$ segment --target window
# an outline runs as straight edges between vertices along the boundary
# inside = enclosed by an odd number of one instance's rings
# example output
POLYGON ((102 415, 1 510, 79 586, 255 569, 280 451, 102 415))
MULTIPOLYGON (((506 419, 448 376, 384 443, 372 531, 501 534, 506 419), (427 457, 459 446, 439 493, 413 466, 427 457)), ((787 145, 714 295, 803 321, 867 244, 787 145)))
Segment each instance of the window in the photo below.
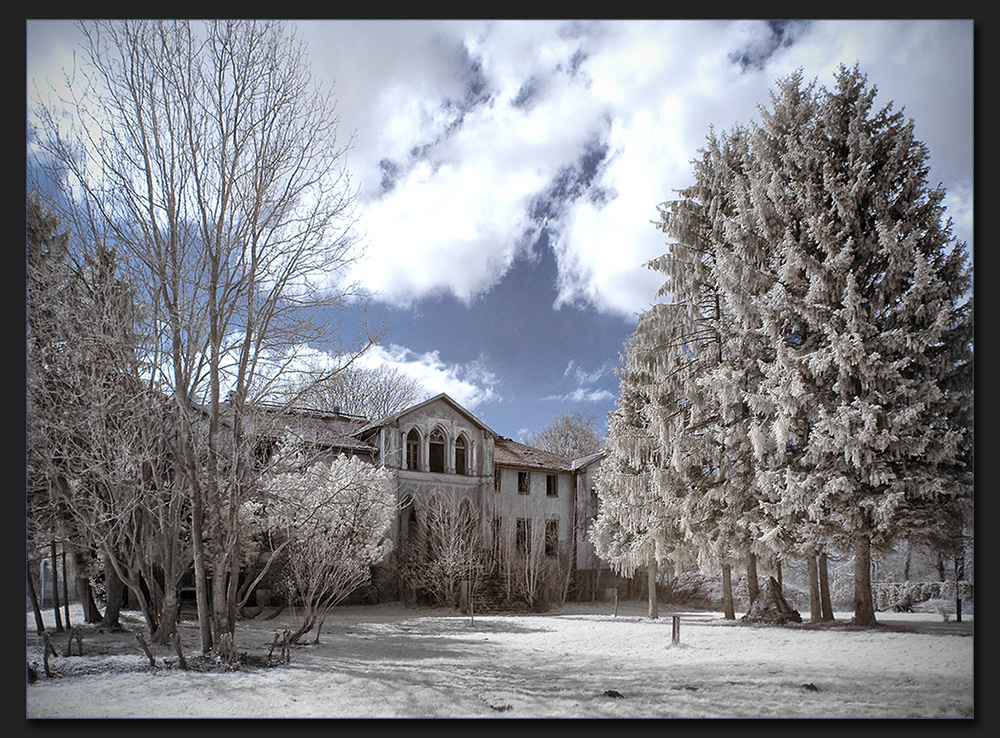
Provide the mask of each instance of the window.
POLYGON ((494 551, 499 552, 501 547, 502 539, 502 517, 494 517, 492 525, 492 538, 494 551))
POLYGON ((501 471, 499 467, 495 465, 494 470, 494 485, 495 491, 499 493, 501 490, 501 471))
POLYGON ((552 497, 558 496, 558 492, 557 475, 549 474, 546 478, 546 492, 547 496, 552 497))
POLYGON ((558 519, 551 519, 546 521, 545 534, 545 552, 546 556, 556 556, 558 552, 558 519))
POLYGON ((419 459, 420 437, 418 432, 415 428, 410 431, 406 437, 406 469, 415 470, 419 468, 419 459))
POLYGON ((463 475, 467 474, 466 465, 466 442, 464 436, 459 436, 456 441, 455 448, 455 466, 456 474, 463 475))
POLYGON ((531 534, 531 520, 524 518, 518 518, 516 522, 516 536, 515 541, 516 549, 519 554, 526 555, 530 552, 531 534))
POLYGON ((429 438, 429 471, 434 472, 443 473, 445 470, 445 441, 443 433, 440 429, 435 429, 431 434, 429 438))
POLYGON ((518 474, 518 494, 529 494, 529 472, 520 471, 518 474))

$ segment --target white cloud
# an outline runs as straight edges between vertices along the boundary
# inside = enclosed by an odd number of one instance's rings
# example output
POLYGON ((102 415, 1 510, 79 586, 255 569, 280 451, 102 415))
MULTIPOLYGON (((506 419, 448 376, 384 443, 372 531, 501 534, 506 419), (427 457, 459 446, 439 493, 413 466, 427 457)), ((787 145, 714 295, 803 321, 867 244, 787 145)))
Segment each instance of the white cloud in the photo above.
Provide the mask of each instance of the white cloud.
POLYGON ((608 390, 600 389, 589 389, 581 387, 571 392, 557 395, 551 395, 541 398, 546 401, 573 402, 592 402, 596 403, 614 400, 617 396, 608 390))
MULTIPOLYGON (((390 302, 402 304, 424 296, 449 293, 468 302, 494 285, 524 252, 524 235, 548 227, 560 270, 557 306, 583 301, 611 313, 630 316, 648 307, 663 279, 642 265, 665 250, 665 236, 654 228, 657 205, 691 182, 690 164, 712 126, 721 131, 756 118, 777 79, 800 69, 806 78, 828 86, 838 65, 859 63, 886 103, 891 100, 915 120, 917 137, 930 146, 933 183, 946 185, 957 236, 972 245, 973 139, 973 21, 869 20, 809 21, 787 27, 780 38, 765 21, 344 21, 300 22, 316 75, 334 85, 343 136, 356 132, 347 162, 361 194, 359 228, 369 247, 350 275, 390 302), (606 145, 607 155, 584 196, 566 200, 543 222, 533 222, 531 208, 566 168, 577 165, 588 144, 606 145), (396 167, 386 179, 385 161, 396 167), (740 54, 753 63, 738 65, 740 54), (394 186, 383 192, 383 178, 394 186)), ((46 50, 48 26, 29 22, 29 52, 46 50)))
POLYGON ((611 373, 612 367, 610 360, 605 362, 595 370, 588 371, 579 365, 574 359, 570 359, 564 372, 564 377, 573 377, 580 385, 592 385, 604 377, 611 373))
MULTIPOLYGON (((363 229, 369 238, 369 254, 354 274, 394 303, 446 292, 468 301, 492 286, 519 256, 523 235, 533 227, 528 211, 535 197, 545 193, 560 171, 577 163, 587 144, 599 139, 609 150, 592 188, 604 196, 571 201, 549 221, 560 270, 558 305, 586 301, 606 311, 630 316, 648 307, 663 280, 643 265, 665 249, 665 236, 653 227, 657 205, 691 182, 690 164, 712 126, 722 130, 754 119, 777 79, 801 68, 806 76, 828 85, 838 64, 859 62, 885 95, 905 103, 941 159, 958 161, 952 170, 941 164, 957 188, 971 188, 971 23, 911 21, 810 21, 785 28, 784 45, 764 21, 573 22, 409 23, 407 40, 397 46, 380 44, 379 66, 386 76, 372 82, 371 109, 359 118, 373 127, 360 133, 358 171, 365 172, 363 229), (472 69, 490 97, 488 103, 463 107, 463 82, 472 69), (380 195, 378 161, 385 157, 400 167, 394 191, 380 195), (740 54, 767 65, 742 67, 733 60, 740 54), (937 105, 944 94, 953 113, 943 117, 937 105), (958 123, 961 137, 944 135, 958 123)), ((384 30, 395 43, 400 26, 390 23, 384 30)))
POLYGON ((376 346, 364 354, 359 361, 359 365, 372 368, 382 365, 390 366, 416 381, 431 395, 446 393, 464 407, 473 410, 479 405, 500 399, 497 376, 481 360, 460 364, 448 364, 441 360, 439 351, 417 353, 405 347, 391 344, 387 347, 376 346))

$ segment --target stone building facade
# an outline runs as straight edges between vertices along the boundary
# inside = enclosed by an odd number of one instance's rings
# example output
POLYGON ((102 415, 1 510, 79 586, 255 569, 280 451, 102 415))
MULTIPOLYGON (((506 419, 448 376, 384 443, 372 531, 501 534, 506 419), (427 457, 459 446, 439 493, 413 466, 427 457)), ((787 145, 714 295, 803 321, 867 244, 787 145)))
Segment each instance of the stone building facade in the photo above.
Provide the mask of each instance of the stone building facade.
POLYGON ((593 478, 603 455, 599 453, 580 460, 567 459, 503 437, 446 394, 441 394, 375 422, 337 413, 299 412, 282 414, 279 431, 296 436, 326 453, 358 455, 392 470, 400 509, 391 532, 397 552, 414 543, 436 497, 467 508, 477 518, 483 545, 490 548, 505 544, 536 551, 568 563, 572 597, 587 599, 604 597, 603 585, 614 580, 607 564, 597 557, 586 533, 598 510, 593 478))

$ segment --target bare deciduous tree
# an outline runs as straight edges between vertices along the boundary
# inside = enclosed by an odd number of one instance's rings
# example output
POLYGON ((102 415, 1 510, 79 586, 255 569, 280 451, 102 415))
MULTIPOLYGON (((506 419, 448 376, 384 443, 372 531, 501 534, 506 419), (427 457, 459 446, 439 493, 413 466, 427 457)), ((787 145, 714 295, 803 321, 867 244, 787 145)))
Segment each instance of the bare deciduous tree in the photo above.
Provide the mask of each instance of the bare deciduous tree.
POLYGON ((328 379, 320 382, 306 382, 304 387, 292 393, 297 404, 303 407, 326 410, 336 409, 342 412, 374 420, 382 418, 415 404, 427 398, 428 394, 419 383, 388 364, 373 368, 349 366, 328 379))
POLYGON ((432 497, 423 511, 416 536, 418 542, 405 552, 401 574, 410 588, 426 593, 437 605, 451 607, 458 606, 461 581, 468 581, 473 597, 485 574, 486 565, 480 520, 469 499, 453 493, 438 491, 432 497))
POLYGON ((546 427, 531 435, 525 440, 525 444, 571 459, 577 459, 597 452, 603 447, 603 441, 595 425, 596 416, 579 413, 566 413, 557 417, 546 427))
POLYGON ((37 108, 38 145, 54 169, 52 180, 66 185, 64 216, 82 243, 115 245, 144 308, 144 376, 173 402, 172 447, 176 489, 191 502, 191 535, 202 649, 234 632, 240 543, 239 511, 258 474, 252 460, 255 441, 244 422, 244 407, 268 392, 283 363, 295 363, 303 346, 326 344, 337 355, 363 350, 373 337, 344 342, 318 318, 353 303, 357 288, 342 281, 343 270, 361 253, 352 230, 354 194, 344 168, 346 147, 337 138, 338 121, 330 95, 314 87, 302 43, 282 22, 243 20, 196 23, 181 21, 96 22, 80 24, 85 36, 82 75, 72 78, 67 99, 37 108), (62 109, 74 125, 64 129, 62 109))

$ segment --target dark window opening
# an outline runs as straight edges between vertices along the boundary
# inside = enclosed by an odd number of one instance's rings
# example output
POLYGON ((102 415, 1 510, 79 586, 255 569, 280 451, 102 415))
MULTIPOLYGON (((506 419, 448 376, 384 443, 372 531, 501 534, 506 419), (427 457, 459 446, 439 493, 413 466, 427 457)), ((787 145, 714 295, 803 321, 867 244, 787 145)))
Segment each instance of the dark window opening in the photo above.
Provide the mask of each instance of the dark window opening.
POLYGON ((552 519, 546 521, 545 536, 545 552, 546 556, 556 556, 558 551, 558 520, 552 519))
POLYGON ((501 491, 501 472, 500 468, 495 466, 494 469, 494 485, 496 493, 501 491))
POLYGON ((443 433, 439 430, 435 430, 431 435, 429 439, 429 467, 431 472, 443 473, 445 469, 445 445, 443 433))
POLYGON ((518 494, 529 494, 529 472, 518 472, 518 494))
POLYGON ((516 536, 515 541, 516 549, 519 554, 526 555, 530 552, 531 524, 531 520, 524 518, 518 518, 516 522, 516 536))
POLYGON ((499 551, 502 540, 501 534, 502 534, 502 517, 497 517, 493 519, 492 529, 493 543, 494 551, 499 551))
POLYGON ((546 480, 546 492, 547 496, 554 497, 558 495, 557 477, 556 475, 548 474, 546 480))
POLYGON ((466 443, 464 437, 460 436, 456 441, 455 452, 455 462, 456 474, 462 475, 466 475, 467 471, 466 466, 466 443))

